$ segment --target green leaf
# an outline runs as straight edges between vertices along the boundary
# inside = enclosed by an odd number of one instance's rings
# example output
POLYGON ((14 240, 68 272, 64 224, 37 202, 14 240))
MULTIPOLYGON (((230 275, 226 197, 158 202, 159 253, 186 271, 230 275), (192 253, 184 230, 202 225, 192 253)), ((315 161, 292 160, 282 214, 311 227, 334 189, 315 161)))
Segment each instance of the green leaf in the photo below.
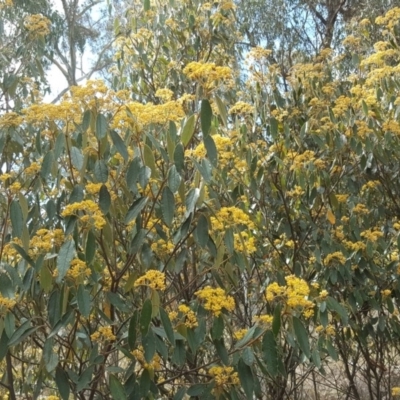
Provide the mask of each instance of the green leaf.
POLYGON ((111 138, 115 147, 124 159, 126 161, 128 160, 129 156, 126 146, 124 142, 121 138, 118 133, 112 130, 111 129, 110 134, 111 138))
POLYGON ((59 366, 56 370, 55 379, 56 384, 60 395, 62 399, 63 400, 68 400, 69 398, 70 390, 68 376, 66 372, 60 367, 59 366))
POLYGON ((171 361, 179 366, 183 366, 185 362, 186 358, 186 352, 184 342, 183 340, 176 340, 176 344, 172 357, 171 361))
POLYGON ((270 133, 273 139, 277 139, 276 138, 278 134, 278 121, 274 118, 272 117, 270 120, 270 133))
POLYGON ((243 351, 242 356, 242 360, 249 366, 250 366, 254 363, 255 359, 254 354, 251 348, 252 347, 246 347, 243 351))
POLYGON ((144 3, 144 11, 149 11, 150 9, 150 0, 144 0, 143 5, 144 3))
POLYGON ((85 251, 85 260, 88 265, 93 261, 96 251, 96 239, 94 233, 90 229, 87 236, 85 251))
POLYGON ((143 338, 142 336, 142 344, 144 352, 145 360, 149 363, 151 362, 154 356, 156 349, 155 335, 151 329, 149 329, 147 333, 143 338))
POLYGON ((254 386, 254 380, 251 368, 241 359, 240 359, 238 363, 238 373, 241 384, 242 387, 246 394, 247 399, 251 399, 253 398, 254 386))
POLYGON ((108 180, 108 168, 104 161, 102 160, 97 160, 94 167, 94 175, 97 181, 101 183, 106 183, 108 180))
POLYGON ((56 283, 61 283, 65 276, 70 266, 70 264, 75 255, 75 245, 74 240, 70 239, 62 245, 59 251, 57 259, 57 268, 58 274, 56 278, 56 283))
POLYGON ((199 396, 203 394, 206 389, 207 388, 205 384, 193 384, 187 391, 187 395, 193 397, 199 396))
POLYGON ((209 135, 204 138, 204 145, 206 149, 207 153, 207 156, 211 164, 215 167, 217 167, 218 161, 218 154, 216 146, 214 141, 211 135, 209 135))
POLYGON ((90 126, 90 122, 92 114, 90 110, 86 110, 83 115, 82 122, 82 128, 83 132, 87 132, 86 131, 89 127, 90 126))
POLYGON ((174 161, 177 171, 180 172, 184 170, 184 148, 182 144, 180 143, 178 143, 175 148, 174 153, 174 161))
POLYGON ((224 326, 224 322, 223 317, 221 314, 219 317, 215 317, 213 321, 213 324, 211 330, 211 336, 213 340, 217 340, 221 338, 223 334, 224 326))
POLYGON ((273 333, 271 330, 267 330, 264 335, 263 339, 262 344, 263 357, 267 367, 267 370, 272 377, 276 376, 278 372, 278 355, 277 344, 273 333))
POLYGON ((92 378, 94 367, 95 366, 91 366, 85 370, 79 377, 75 390, 77 391, 75 392, 79 392, 88 387, 92 378))
POLYGON ((175 345, 175 338, 173 328, 168 315, 166 311, 162 308, 160 308, 160 317, 162 325, 164 328, 167 337, 169 341, 172 345, 175 345))
POLYGON ((98 114, 96 118, 96 136, 98 140, 100 140, 104 138, 106 136, 107 130, 108 125, 106 117, 102 114, 98 114))
POLYGON ((100 189, 99 196, 99 205, 102 212, 105 216, 107 214, 111 205, 111 197, 106 186, 106 185, 103 184, 100 189))
POLYGON ((123 400, 127 399, 127 397, 126 392, 124 387, 115 375, 111 374, 110 376, 109 383, 110 391, 113 399, 123 400))
POLYGON ((293 317, 293 326, 298 345, 308 359, 311 355, 309 342, 308 333, 301 321, 296 317, 293 317))
POLYGON ((137 217, 142 210, 145 206, 149 198, 145 197, 140 197, 140 198, 134 201, 134 202, 129 209, 125 218, 125 224, 129 224, 129 222, 137 218, 137 217))
POLYGON ((143 305, 140 317, 140 329, 142 336, 146 335, 148 331, 152 316, 152 304, 150 299, 146 299, 143 305))
POLYGON ((200 194, 200 189, 198 188, 191 188, 188 193, 185 201, 186 211, 186 216, 189 212, 190 213, 195 211, 196 204, 199 198, 200 194))
POLYGON ((10 347, 15 346, 22 342, 23 341, 33 333, 38 330, 41 326, 36 326, 32 327, 31 322, 28 320, 19 327, 14 333, 11 337, 8 343, 9 348, 10 347))
POLYGON ((221 117, 224 127, 228 125, 228 119, 227 114, 226 107, 223 102, 220 98, 219 96, 215 95, 215 101, 217 105, 220 117, 221 117))
POLYGON ((91 309, 91 303, 90 294, 85 288, 83 284, 82 284, 78 286, 77 296, 77 300, 79 312, 86 318, 89 317, 91 309))
POLYGON ((170 189, 170 188, 166 186, 163 190, 161 198, 161 210, 164 222, 169 227, 171 227, 174 216, 175 208, 175 202, 174 195, 170 189))
POLYGON ((147 166, 142 166, 139 171, 138 180, 139 184, 143 190, 144 189, 145 189, 150 179, 151 175, 151 169, 147 166))
POLYGON ((136 157, 130 162, 126 175, 126 181, 128 188, 133 192, 137 191, 136 190, 136 185, 138 180, 140 168, 141 167, 140 162, 140 158, 136 157))
POLYGON ((18 202, 14 200, 11 204, 10 209, 10 215, 11 223, 12 227, 13 237, 16 237, 21 238, 23 229, 25 224, 25 222, 23 216, 22 210, 19 203, 18 202))
POLYGON ((207 99, 203 99, 201 103, 200 117, 201 119, 201 129, 204 137, 208 136, 210 132, 212 117, 212 109, 210 103, 207 99))
POLYGON ((47 179, 47 178, 51 171, 52 165, 54 161, 54 156, 53 151, 49 151, 45 156, 42 163, 41 168, 40 175, 44 180, 47 179))
POLYGON ((182 180, 180 175, 177 170, 175 165, 172 165, 168 172, 168 185, 172 193, 176 193, 178 190, 182 180))
POLYGON ((186 393, 187 389, 185 387, 181 387, 176 393, 173 398, 173 400, 183 400, 184 397, 186 393))
POLYGON ((215 340, 213 341, 216 351, 217 354, 220 358, 223 364, 228 365, 229 363, 229 356, 225 346, 223 338, 219 338, 221 339, 215 340))
POLYGON ((209 239, 208 228, 208 221, 206 217, 202 214, 201 214, 198 219, 197 225, 195 230, 194 232, 195 238, 198 243, 201 247, 206 247, 207 244, 209 239))
POLYGON ((340 317, 344 325, 348 325, 348 317, 346 309, 339 303, 333 298, 329 296, 326 300, 327 305, 329 310, 331 311, 335 311, 340 317))
POLYGON ((158 172, 156 166, 154 154, 152 149, 146 144, 145 144, 143 149, 143 153, 144 163, 146 166, 150 168, 152 177, 157 178, 158 176, 158 172))
POLYGON ((8 351, 8 337, 5 330, 3 330, 0 340, 0 362, 3 360, 6 355, 8 351))
POLYGON ((148 369, 144 369, 141 375, 139 384, 140 388, 140 395, 138 399, 143 399, 147 398, 149 390, 150 390, 151 378, 148 369))
POLYGON ((281 324, 281 307, 279 304, 275 307, 272 325, 272 332, 273 332, 275 336, 277 336, 280 330, 281 324))
POLYGON ((128 335, 128 343, 130 350, 134 349, 136 345, 137 330, 138 316, 138 312, 136 309, 135 311, 129 322, 128 335))
POLYGON ((189 143, 194 133, 195 127, 195 116, 194 114, 187 118, 187 119, 182 129, 181 138, 182 143, 185 148, 189 143))
POLYGON ((84 157, 83 157, 82 153, 77 147, 73 146, 71 149, 71 160, 72 164, 77 170, 81 170, 83 166, 84 157))
POLYGON ((47 372, 51 373, 57 366, 59 360, 58 355, 54 350, 54 338, 49 338, 51 339, 47 339, 44 345, 43 350, 43 358, 47 372))

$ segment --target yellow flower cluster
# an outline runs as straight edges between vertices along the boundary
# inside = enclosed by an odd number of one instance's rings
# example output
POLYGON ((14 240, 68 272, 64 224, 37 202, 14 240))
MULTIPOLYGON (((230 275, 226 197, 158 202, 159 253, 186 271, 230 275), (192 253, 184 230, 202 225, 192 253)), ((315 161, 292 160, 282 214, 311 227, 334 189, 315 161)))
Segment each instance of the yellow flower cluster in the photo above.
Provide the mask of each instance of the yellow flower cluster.
POLYGON ((273 316, 268 314, 263 314, 265 315, 261 315, 254 318, 255 322, 260 323, 258 324, 269 326, 273 321, 273 316))
POLYGON ((241 329, 239 330, 234 332, 233 335, 236 340, 240 340, 245 336, 248 331, 248 329, 241 329))
POLYGON ((389 29, 393 29, 396 24, 398 24, 400 17, 400 8, 396 7, 388 11, 385 15, 386 16, 379 16, 375 19, 375 23, 378 25, 384 25, 388 27, 389 29))
POLYGON ((63 217, 72 216, 77 216, 82 223, 86 225, 93 226, 97 229, 102 229, 106 223, 101 211, 100 211, 99 207, 94 201, 90 200, 83 200, 85 201, 78 202, 71 204, 67 205, 61 214, 63 217), (83 213, 85 215, 80 215, 83 213))
POLYGON ((95 342, 108 341, 112 341, 116 340, 116 336, 113 334, 111 326, 105 326, 101 327, 95 332, 91 335, 91 340, 95 342))
POLYGON ((194 328, 198 326, 198 323, 196 315, 193 310, 191 310, 189 306, 182 304, 178 306, 178 310, 182 313, 184 314, 185 321, 184 323, 187 328, 194 328))
POLYGON ((102 185, 102 183, 94 183, 90 182, 92 183, 88 183, 85 185, 85 189, 89 194, 94 195, 98 194, 102 185))
POLYGON ((234 233, 234 247, 237 252, 241 252, 249 254, 253 253, 257 251, 256 242, 256 240, 254 236, 249 237, 249 234, 244 231, 239 234, 240 233, 234 233))
POLYGON ((0 294, 0 315, 5 313, 10 310, 15 306, 16 302, 14 299, 12 299, 4 297, 0 294))
POLYGON ((45 36, 49 34, 50 33, 50 29, 51 21, 45 17, 41 14, 34 14, 27 16, 24 21, 24 25, 26 29, 32 33, 37 36, 45 36))
POLYGON ((144 369, 155 371, 160 370, 161 368, 161 359, 160 357, 156 352, 151 362, 149 363, 145 360, 143 347, 139 345, 139 347, 131 352, 132 354, 141 365, 144 369))
POLYGON ((170 240, 166 241, 161 238, 151 244, 151 248, 153 252, 157 254, 157 256, 162 258, 163 257, 170 255, 175 248, 175 247, 174 243, 170 240))
POLYGON ((383 232, 376 230, 369 229, 362 232, 361 232, 360 236, 374 243, 380 238, 384 236, 383 232))
POLYGON ((29 254, 33 259, 37 255, 45 253, 51 252, 53 248, 61 246, 64 240, 64 234, 61 229, 49 230, 44 228, 38 230, 35 235, 31 238, 30 243, 29 254))
POLYGON ((135 287, 140 286, 147 286, 154 290, 158 290, 163 291, 166 289, 165 277, 165 273, 155 270, 150 270, 136 280, 134 284, 135 287))
POLYGON ((336 116, 341 116, 345 114, 345 112, 349 110, 351 103, 351 98, 345 96, 341 96, 337 98, 335 102, 335 105, 332 110, 336 116))
POLYGON ((391 394, 393 395, 391 396, 400 396, 400 387, 393 387, 392 390, 391 394))
POLYGON ((163 100, 164 101, 169 101, 172 99, 173 95, 173 91, 167 88, 162 88, 164 89, 158 89, 155 94, 155 96, 163 100))
POLYGON ((306 281, 297 277, 293 275, 285 277, 286 282, 286 286, 279 286, 279 284, 275 282, 269 285, 266 290, 265 296, 267 301, 272 301, 277 298, 284 301, 287 306, 293 309, 300 308, 304 310, 303 312, 304 316, 309 317, 313 316, 313 302, 308 299, 310 291, 309 287, 306 281))
POLYGON ((225 231, 227 228, 232 227, 239 225, 243 225, 250 229, 254 229, 254 224, 250 218, 242 209, 241 209, 234 206, 230 207, 223 207, 215 213, 215 217, 211 217, 211 221, 213 229, 220 231, 225 231))
MULTIPOLYGON (((238 156, 238 151, 234 147, 237 141, 233 134, 230 138, 217 134, 212 136, 216 146, 218 153, 218 160, 220 168, 224 168, 229 167, 230 169, 229 174, 231 174, 235 171, 239 171, 242 175, 247 169, 247 165, 245 160, 238 156)), ((185 154, 187 156, 192 156, 198 159, 205 158, 207 153, 203 141, 193 150, 187 150, 185 154)))
POLYGON ((344 265, 346 261, 346 257, 344 256, 342 252, 338 251, 337 252, 331 253, 326 256, 323 261, 325 265, 329 265, 331 263, 337 262, 343 265, 344 265))
POLYGON ((0 10, 6 7, 9 7, 13 6, 13 0, 2 0, 0 3, 0 10))
POLYGON ((254 113, 254 106, 251 105, 242 101, 238 101, 229 109, 229 113, 232 114, 249 114, 254 113))
POLYGON ((91 270, 87 266, 86 262, 83 261, 77 258, 76 258, 71 261, 70 269, 67 272, 66 276, 75 280, 88 277, 91 275, 91 270))
POLYGON ((183 73, 193 80, 198 81, 203 84, 207 88, 213 88, 215 81, 221 80, 227 82, 232 80, 232 70, 228 67, 218 66, 214 63, 191 62, 183 69, 183 73))
POLYGON ((194 293, 201 300, 205 301, 204 308, 210 311, 217 317, 221 314, 223 308, 228 311, 232 311, 235 309, 235 305, 234 298, 226 294, 222 288, 214 288, 207 286, 204 288, 194 293))
POLYGON ((38 173, 40 171, 41 167, 37 162, 34 162, 24 170, 25 174, 30 175, 34 175, 38 173))
POLYGON ((328 324, 325 328, 322 325, 318 325, 315 329, 317 333, 322 334, 328 336, 334 336, 336 331, 334 326, 330 324, 328 324))
POLYGON ((310 163, 316 160, 316 156, 314 152, 315 151, 307 150, 302 153, 298 153, 294 151, 290 150, 287 154, 284 160, 286 164, 290 164, 290 170, 292 171, 296 171, 303 168, 307 167, 310 163))
POLYGON ((227 367, 215 366, 209 369, 210 376, 211 375, 214 379, 216 386, 219 387, 237 385, 240 383, 239 377, 237 372, 234 372, 234 371, 233 367, 227 367))
POLYGON ((150 124, 164 124, 170 121, 180 122, 185 116, 184 111, 180 102, 176 101, 167 101, 166 103, 154 105, 153 103, 142 104, 137 102, 131 102, 126 105, 130 111, 129 115, 126 111, 126 107, 120 107, 115 114, 111 124, 112 128, 124 129, 132 127, 132 126, 139 130, 150 124))

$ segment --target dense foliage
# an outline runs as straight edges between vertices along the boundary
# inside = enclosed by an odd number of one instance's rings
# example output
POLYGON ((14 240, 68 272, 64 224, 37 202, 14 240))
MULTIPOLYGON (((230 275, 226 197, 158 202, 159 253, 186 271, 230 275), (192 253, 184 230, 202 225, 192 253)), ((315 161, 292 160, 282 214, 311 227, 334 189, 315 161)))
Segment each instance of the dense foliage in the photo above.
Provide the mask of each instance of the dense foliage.
POLYGON ((305 382, 316 374, 324 374, 334 361, 344 374, 336 390, 340 398, 381 399, 399 395, 400 377, 394 366, 398 363, 399 339, 400 210, 399 37, 400 8, 374 20, 363 19, 343 43, 343 55, 324 48, 311 63, 294 65, 289 76, 280 76, 280 68, 269 62, 270 51, 256 46, 246 56, 246 69, 234 45, 241 37, 236 30, 235 5, 229 0, 210 3, 199 1, 151 4, 146 0, 143 5, 135 4, 115 23, 116 39, 112 87, 99 80, 73 87, 57 105, 28 100, 24 109, 0 115, 1 176, 0 327, 1 390, 7 398, 88 399, 252 399, 289 399, 310 389, 305 382))

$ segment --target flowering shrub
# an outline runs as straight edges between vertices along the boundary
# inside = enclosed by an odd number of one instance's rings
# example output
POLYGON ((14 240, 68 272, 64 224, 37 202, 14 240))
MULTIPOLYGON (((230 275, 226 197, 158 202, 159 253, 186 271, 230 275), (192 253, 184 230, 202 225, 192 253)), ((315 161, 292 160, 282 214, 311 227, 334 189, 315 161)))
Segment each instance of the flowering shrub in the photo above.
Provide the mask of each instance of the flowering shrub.
MULTIPOLYGON (((2 389, 20 397, 43 393, 62 398, 183 399, 289 398, 302 386, 304 379, 296 379, 299 370, 322 371, 328 362, 339 359, 347 366, 360 365, 361 375, 368 381, 370 398, 382 398, 384 392, 398 395, 398 387, 388 378, 399 341, 400 329, 398 305, 400 189, 397 184, 400 166, 398 50, 396 9, 377 21, 383 40, 350 61, 325 50, 311 63, 295 65, 288 80, 290 91, 281 87, 282 78, 267 60, 268 52, 254 48, 247 80, 242 86, 232 43, 236 37, 233 2, 171 4, 160 14, 145 1, 142 8, 136 5, 129 12, 136 29, 117 38, 112 86, 96 80, 72 89, 58 104, 34 103, 20 112, 0 115, 2 162, 0 209, 2 213, 0 260, 0 367, 8 371, 2 389)), ((354 368, 345 369, 349 394, 361 399, 354 368)), ((367 46, 361 30, 343 46, 367 46)))

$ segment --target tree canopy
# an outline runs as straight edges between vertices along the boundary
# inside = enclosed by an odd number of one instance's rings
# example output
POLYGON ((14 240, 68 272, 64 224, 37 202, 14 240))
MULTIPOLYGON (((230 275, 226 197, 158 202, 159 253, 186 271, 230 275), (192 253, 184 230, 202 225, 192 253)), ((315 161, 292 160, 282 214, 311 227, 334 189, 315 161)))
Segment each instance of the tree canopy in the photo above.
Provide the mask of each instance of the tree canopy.
MULTIPOLYGON (((10 399, 24 398, 69 399, 284 399, 316 396, 332 385, 338 398, 383 399, 400 395, 400 376, 395 367, 399 359, 400 189, 399 60, 399 7, 375 18, 364 18, 346 26, 349 33, 338 48, 320 48, 313 57, 284 71, 271 57, 273 49, 255 46, 243 54, 237 46, 243 38, 233 1, 146 2, 132 4, 114 20, 115 37, 109 83, 99 79, 74 86, 54 104, 41 101, 40 86, 35 97, 20 95, 20 107, 6 107, 0 115, 1 184, 0 199, 0 393, 10 399), (340 384, 333 382, 332 364, 341 373, 340 384)), ((52 30, 51 20, 38 12, 24 17, 25 26, 43 46, 52 30)), ((6 0, 0 12, 18 13, 18 5, 6 0)), ((21 77, 31 72, 21 68, 21 77)))

